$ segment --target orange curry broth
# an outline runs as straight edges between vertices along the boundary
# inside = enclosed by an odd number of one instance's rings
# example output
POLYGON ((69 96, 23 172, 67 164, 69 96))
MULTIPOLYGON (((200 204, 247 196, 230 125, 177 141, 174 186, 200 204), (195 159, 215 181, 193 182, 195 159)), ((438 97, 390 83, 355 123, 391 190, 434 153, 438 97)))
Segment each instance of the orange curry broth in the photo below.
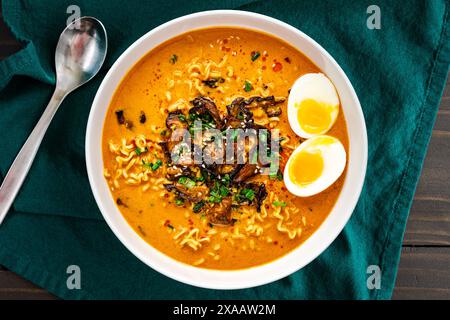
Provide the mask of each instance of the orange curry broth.
MULTIPOLYGON (((244 79, 251 79, 254 87, 263 84, 257 83, 257 70, 261 68, 264 81, 273 83, 272 96, 288 98, 288 91, 297 78, 303 74, 321 71, 306 56, 288 44, 272 36, 249 30, 233 28, 212 28, 197 30, 181 35, 162 44, 148 53, 128 72, 115 92, 105 119, 103 131, 103 158, 105 168, 113 168, 115 159, 108 146, 109 141, 120 142, 122 138, 131 139, 138 134, 146 134, 153 123, 161 130, 165 128, 165 115, 161 114, 160 107, 167 107, 170 103, 166 101, 167 81, 173 78, 174 69, 184 71, 181 81, 188 77, 184 66, 195 57, 212 60, 218 62, 228 53, 228 59, 226 64, 234 67, 233 81, 227 84, 230 88, 223 94, 214 89, 207 88, 207 96, 213 99, 223 115, 226 110, 225 98, 233 96, 251 97, 254 93, 244 91, 244 79), (114 111, 123 109, 128 119, 132 119, 133 123, 131 130, 119 124, 114 111), (143 125, 139 121, 140 111, 144 111, 147 119, 143 125), (261 56, 253 62, 251 58, 253 52, 260 52, 261 56), (177 60, 174 64, 170 57, 177 54, 177 60), (218 40, 228 39, 219 45, 218 40)), ((249 238, 231 240, 218 234, 196 251, 186 246, 182 247, 173 240, 174 234, 163 223, 168 220, 175 229, 179 226, 196 226, 206 233, 211 227, 201 222, 200 215, 193 213, 190 207, 180 207, 175 205, 170 195, 162 197, 159 191, 148 190, 144 192, 137 186, 131 186, 121 183, 120 188, 111 191, 114 199, 120 198, 127 206, 119 205, 118 208, 133 229, 149 244, 170 257, 188 264, 192 264, 202 258, 206 259, 199 267, 214 269, 241 269, 260 265, 277 259, 296 248, 317 230, 332 209, 342 189, 345 173, 330 187, 320 194, 306 198, 296 197, 288 192, 281 181, 259 178, 265 181, 268 192, 274 191, 282 200, 299 208, 299 212, 291 215, 292 222, 300 225, 303 217, 307 220, 300 236, 291 240, 286 234, 277 230, 275 218, 267 217, 264 222, 271 225, 263 230, 264 240, 252 237, 256 249, 251 249, 248 244, 249 238), (207 254, 220 244, 220 249, 214 252, 220 256, 218 260, 210 259, 207 254), (272 241, 266 241, 270 237, 272 241)), ((348 139, 345 121, 341 109, 337 121, 327 134, 338 138, 343 143, 348 155, 348 139)), ((298 145, 301 141, 290 128, 287 118, 287 102, 283 102, 279 125, 280 136, 287 136, 298 145)), ((180 98, 189 99, 189 89, 187 85, 178 85, 172 92, 172 103, 180 98)), ((231 227, 213 226, 218 232, 231 232, 231 227)), ((267 198, 263 205, 269 208, 267 198)))

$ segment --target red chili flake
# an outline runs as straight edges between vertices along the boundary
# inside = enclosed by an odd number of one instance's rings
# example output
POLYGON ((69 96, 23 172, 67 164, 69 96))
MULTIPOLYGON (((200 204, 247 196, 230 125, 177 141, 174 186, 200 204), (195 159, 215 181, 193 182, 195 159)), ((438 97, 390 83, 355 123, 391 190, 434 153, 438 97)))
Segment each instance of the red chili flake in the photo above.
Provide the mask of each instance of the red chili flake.
POLYGON ((164 195, 165 198, 168 198, 169 196, 166 192, 164 195))
POLYGON ((266 60, 266 56, 263 56, 262 59, 263 62, 267 61, 266 60))
POLYGON ((285 57, 284 59, 286 62, 290 64, 291 62, 291 61, 289 57, 285 57))
POLYGON ((275 244, 273 245, 278 245, 278 241, 275 240, 273 243, 275 244))
POLYGON ((270 206, 269 205, 265 205, 266 210, 267 209, 270 209, 270 206))
POLYGON ((268 68, 265 66, 266 65, 262 66, 262 70, 266 70, 268 68))
POLYGON ((282 65, 280 62, 275 62, 272 66, 273 71, 276 72, 281 71, 283 66, 282 65))
POLYGON ((170 220, 166 220, 164 223, 165 228, 166 227, 170 224, 170 220))
POLYGON ((223 42, 225 44, 229 43, 228 42, 228 39, 224 39, 223 42))

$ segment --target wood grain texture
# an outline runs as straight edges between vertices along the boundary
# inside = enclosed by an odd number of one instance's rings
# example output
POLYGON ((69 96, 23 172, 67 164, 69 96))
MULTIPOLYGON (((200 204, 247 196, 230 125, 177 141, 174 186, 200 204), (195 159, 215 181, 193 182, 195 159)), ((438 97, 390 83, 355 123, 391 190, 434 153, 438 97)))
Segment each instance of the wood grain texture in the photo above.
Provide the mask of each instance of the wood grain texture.
POLYGON ((441 102, 439 112, 437 117, 429 147, 410 213, 404 240, 404 245, 450 246, 450 83, 448 80, 441 102))
POLYGON ((56 299, 53 295, 47 292, 46 290, 39 288, 30 282, 24 279, 9 271, 4 270, 0 270, 0 300, 21 299, 32 299, 41 300, 56 299))
POLYGON ((403 247, 402 254, 396 284, 393 295, 393 299, 450 299, 450 275, 449 271, 450 263, 450 247, 403 247))
MULTIPOLYGON (((405 235, 399 270, 393 297, 395 299, 450 299, 450 83, 447 82, 425 162, 410 214, 405 235)), ((0 299, 55 299, 56 297, 0 266, 0 299)), ((21 45, 12 36, 1 18, 1 9, 0 12, 0 61, 21 49, 21 45)))

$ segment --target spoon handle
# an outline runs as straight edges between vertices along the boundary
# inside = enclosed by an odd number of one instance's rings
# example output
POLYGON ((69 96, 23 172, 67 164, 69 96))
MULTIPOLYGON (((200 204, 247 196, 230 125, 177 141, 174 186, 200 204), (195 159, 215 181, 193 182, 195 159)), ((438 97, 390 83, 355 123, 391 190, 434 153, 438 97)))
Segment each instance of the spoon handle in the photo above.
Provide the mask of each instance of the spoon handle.
POLYGON ((47 129, 54 115, 65 96, 65 91, 56 88, 50 101, 43 114, 18 154, 16 157, 0 187, 0 225, 8 212, 31 166, 47 129))

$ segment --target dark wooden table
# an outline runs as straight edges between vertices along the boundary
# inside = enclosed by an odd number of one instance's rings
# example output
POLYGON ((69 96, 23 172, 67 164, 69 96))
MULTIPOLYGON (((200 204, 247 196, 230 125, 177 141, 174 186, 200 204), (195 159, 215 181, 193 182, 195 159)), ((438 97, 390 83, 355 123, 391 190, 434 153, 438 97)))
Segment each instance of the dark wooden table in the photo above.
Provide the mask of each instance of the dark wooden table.
MULTIPOLYGON (((439 112, 421 177, 416 193, 410 215, 404 240, 399 270, 393 297, 395 299, 450 299, 450 85, 448 81, 440 106, 439 112)), ((25 280, 0 266, 0 299, 55 299, 53 295, 25 280)), ((13 39, 3 23, 0 11, 0 61, 20 49, 20 45, 13 39)))

